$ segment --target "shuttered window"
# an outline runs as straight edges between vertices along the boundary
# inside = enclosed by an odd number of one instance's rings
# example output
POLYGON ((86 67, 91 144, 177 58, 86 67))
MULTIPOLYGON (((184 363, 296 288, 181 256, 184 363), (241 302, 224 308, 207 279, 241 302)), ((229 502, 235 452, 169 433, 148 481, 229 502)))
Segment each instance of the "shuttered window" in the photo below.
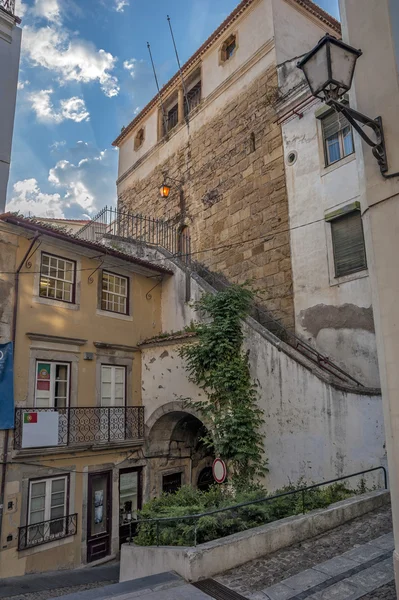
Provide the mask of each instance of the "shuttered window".
POLYGON ((338 161, 354 152, 352 129, 344 114, 333 112, 322 119, 322 124, 326 163, 327 166, 338 161))
POLYGON ((339 277, 353 273, 367 268, 363 231, 360 211, 354 211, 348 214, 331 221, 331 226, 333 250, 335 267, 335 276, 339 277))

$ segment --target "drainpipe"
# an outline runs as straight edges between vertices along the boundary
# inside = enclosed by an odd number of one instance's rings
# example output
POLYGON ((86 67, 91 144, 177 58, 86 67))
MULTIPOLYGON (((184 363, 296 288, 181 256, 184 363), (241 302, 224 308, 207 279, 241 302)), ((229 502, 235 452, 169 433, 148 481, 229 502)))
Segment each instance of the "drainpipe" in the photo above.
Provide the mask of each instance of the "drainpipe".
MULTIPOLYGON (((19 274, 35 243, 41 234, 37 233, 32 240, 30 245, 15 273, 14 294, 12 329, 11 341, 13 342, 13 352, 14 350, 13 358, 15 363, 15 345, 18 304, 19 282, 19 274)), ((4 505, 5 487, 7 470, 9 437, 10 431, 8 428, 5 432, 3 452, 2 472, 0 494, 0 545, 2 538, 2 528, 4 509, 4 505)))

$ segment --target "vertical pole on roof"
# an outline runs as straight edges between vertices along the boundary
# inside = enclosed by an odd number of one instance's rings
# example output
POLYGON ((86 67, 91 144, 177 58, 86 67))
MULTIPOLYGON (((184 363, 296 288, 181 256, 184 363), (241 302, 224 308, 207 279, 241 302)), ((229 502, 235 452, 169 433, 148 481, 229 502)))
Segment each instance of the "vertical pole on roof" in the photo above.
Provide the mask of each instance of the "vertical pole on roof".
POLYGON ((185 118, 188 130, 189 128, 189 116, 190 108, 188 99, 184 80, 180 62, 178 53, 173 32, 171 22, 169 15, 167 15, 167 18, 170 30, 174 48, 178 65, 181 81, 184 97, 186 105, 186 114, 185 118))
POLYGON ((167 124, 167 120, 163 102, 162 103, 162 98, 158 81, 152 55, 150 44, 147 41, 147 46, 149 53, 153 70, 153 72, 158 92, 158 96, 161 108, 163 118, 164 128, 164 135, 167 136, 168 134, 167 124))

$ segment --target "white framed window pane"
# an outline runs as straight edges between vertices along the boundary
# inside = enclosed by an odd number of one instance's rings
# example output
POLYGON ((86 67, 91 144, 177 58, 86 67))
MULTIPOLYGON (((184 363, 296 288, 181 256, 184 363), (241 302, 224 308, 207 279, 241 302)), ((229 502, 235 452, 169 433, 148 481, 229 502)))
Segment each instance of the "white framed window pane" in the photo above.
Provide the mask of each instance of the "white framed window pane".
POLYGON ((54 479, 52 482, 52 493, 60 492, 60 491, 64 492, 65 490, 66 483, 65 478, 61 478, 63 479, 54 479))
POLYGON ((328 164, 331 164, 341 159, 341 155, 339 139, 339 134, 337 133, 332 136, 326 140, 327 150, 328 164))
POLYGON ((102 369, 102 379, 103 383, 111 383, 112 373, 112 367, 110 366, 104 366, 103 364, 102 369))
POLYGON ((351 128, 349 126, 345 128, 344 128, 342 132, 343 139, 344 155, 344 156, 348 156, 354 152, 353 139, 351 128))
POLYGON ((31 504, 31 510, 32 512, 44 510, 45 506, 45 497, 44 495, 42 496, 32 497, 31 504))
POLYGON ((75 267, 74 263, 63 259, 42 254, 41 271, 41 276, 39 288, 39 292, 40 296, 71 302, 73 295, 73 284, 75 271, 75 267))
POLYGON ((102 309, 125 314, 127 313, 127 299, 128 279, 124 277, 104 272, 102 280, 101 307, 102 309))

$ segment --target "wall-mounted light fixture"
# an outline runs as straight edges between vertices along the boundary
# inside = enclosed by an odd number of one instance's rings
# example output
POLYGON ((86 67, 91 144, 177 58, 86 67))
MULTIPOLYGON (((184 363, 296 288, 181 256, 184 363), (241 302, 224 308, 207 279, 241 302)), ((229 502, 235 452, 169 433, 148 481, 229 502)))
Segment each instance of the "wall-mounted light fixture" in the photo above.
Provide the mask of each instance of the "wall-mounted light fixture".
POLYGON ((182 193, 182 189, 183 181, 170 177, 165 171, 163 174, 163 182, 159 189, 161 197, 164 198, 168 198, 169 194, 170 194, 171 188, 170 182, 176 183, 178 187, 178 188, 182 193))
POLYGON ((352 126, 367 144, 371 146, 373 154, 379 165, 381 173, 384 178, 398 177, 399 173, 387 174, 388 166, 382 121, 381 117, 371 118, 351 108, 340 101, 344 95, 351 87, 357 59, 362 55, 361 51, 350 46, 330 35, 326 34, 311 51, 307 54, 297 63, 297 67, 303 71, 313 96, 320 99, 328 105, 344 115, 352 126), (374 133, 376 139, 371 139, 360 125, 370 127, 374 133))

